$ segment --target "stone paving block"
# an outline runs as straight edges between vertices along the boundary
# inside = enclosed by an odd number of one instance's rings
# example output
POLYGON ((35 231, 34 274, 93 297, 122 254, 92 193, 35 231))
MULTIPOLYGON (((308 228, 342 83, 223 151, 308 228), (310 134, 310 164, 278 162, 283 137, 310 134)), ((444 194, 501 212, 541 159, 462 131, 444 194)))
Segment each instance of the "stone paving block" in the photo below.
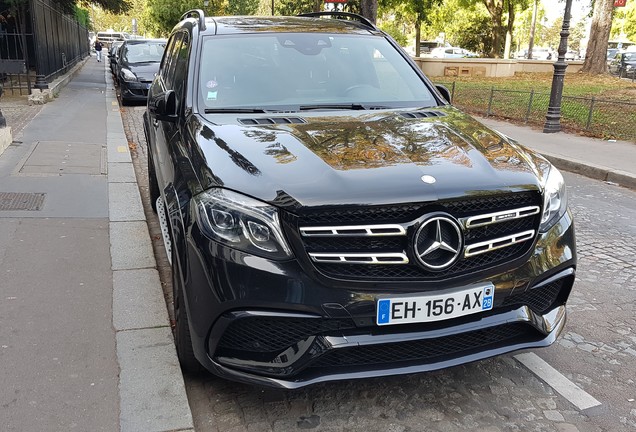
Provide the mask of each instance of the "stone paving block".
POLYGON ((138 187, 136 183, 109 183, 109 214, 111 222, 122 221, 145 221, 145 216, 138 187))
POLYGON ((124 131, 123 130, 123 123, 121 123, 122 130, 120 131, 109 131, 108 135, 107 136, 107 141, 110 142, 119 141, 123 141, 127 142, 127 138, 124 131))
POLYGON ((558 431, 561 432, 579 432, 579 430, 575 425, 567 423, 562 423, 556 425, 558 431))
POLYGON ((117 351, 120 367, 120 422, 121 432, 160 432, 187 429, 193 429, 193 422, 188 403, 183 379, 173 344, 173 336, 169 327, 117 332, 117 351))
POLYGON ((555 422, 564 422, 565 420, 563 416, 559 411, 555 410, 544 410, 543 413, 546 419, 555 422))
POLYGON ((110 222, 110 236, 112 267, 113 270, 120 270, 150 268, 154 268, 156 264, 146 222, 142 221, 135 222, 110 222))
POLYGON ((132 161, 127 141, 117 140, 113 140, 108 143, 108 162, 132 162, 132 161))
POLYGON ((108 164, 108 183, 136 183, 136 178, 133 165, 132 163, 120 163, 112 162, 108 164))
POLYGON ((117 331, 155 327, 170 326, 158 272, 154 269, 141 269, 139 270, 123 270, 113 272, 113 325, 117 331))

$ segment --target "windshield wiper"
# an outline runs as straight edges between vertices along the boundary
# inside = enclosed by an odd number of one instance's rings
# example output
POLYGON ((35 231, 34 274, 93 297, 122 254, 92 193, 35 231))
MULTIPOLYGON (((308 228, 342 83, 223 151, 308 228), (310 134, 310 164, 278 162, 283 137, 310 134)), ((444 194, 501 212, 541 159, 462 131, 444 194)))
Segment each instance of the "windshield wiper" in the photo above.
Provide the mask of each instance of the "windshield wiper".
POLYGON ((322 110, 320 109, 329 110, 366 110, 367 108, 361 104, 316 104, 312 105, 303 105, 299 106, 299 111, 322 110))
POLYGON ((243 108, 208 108, 203 111, 207 114, 222 113, 264 113, 267 111, 263 109, 243 108))

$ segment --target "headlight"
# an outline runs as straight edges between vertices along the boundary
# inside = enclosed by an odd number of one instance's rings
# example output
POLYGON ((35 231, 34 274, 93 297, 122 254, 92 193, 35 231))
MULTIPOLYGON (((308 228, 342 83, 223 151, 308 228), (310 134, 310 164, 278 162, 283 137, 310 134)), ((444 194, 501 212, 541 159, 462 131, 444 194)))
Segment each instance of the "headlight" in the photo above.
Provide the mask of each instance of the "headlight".
POLYGON ((563 215, 567 208, 567 198, 565 182, 560 172, 552 165, 543 185, 544 193, 544 198, 543 211, 540 228, 540 232, 545 232, 555 224, 563 215))
POLYGON ((137 81, 137 77, 129 70, 125 68, 122 68, 121 71, 124 81, 130 82, 131 81, 137 81))
POLYGON ((212 189, 193 198, 199 225, 207 236, 230 247, 252 254, 272 259, 285 259, 291 257, 292 253, 283 236, 277 209, 267 204, 234 192, 222 189, 212 189))

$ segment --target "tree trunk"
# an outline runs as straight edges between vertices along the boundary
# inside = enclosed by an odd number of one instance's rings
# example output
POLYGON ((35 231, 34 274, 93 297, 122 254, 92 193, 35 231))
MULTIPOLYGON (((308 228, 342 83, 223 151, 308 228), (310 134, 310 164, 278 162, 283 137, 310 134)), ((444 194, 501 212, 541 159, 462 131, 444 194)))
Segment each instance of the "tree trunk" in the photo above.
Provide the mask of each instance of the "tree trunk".
POLYGON ((416 20, 415 29, 416 29, 415 46, 415 53, 416 57, 420 57, 421 51, 420 45, 421 33, 421 21, 419 13, 416 20))
POLYGON ((313 12, 319 12, 322 10, 323 2, 320 0, 314 0, 313 5, 313 12))
POLYGON ((498 23, 494 22, 494 17, 493 20, 493 29, 492 42, 493 46, 492 48, 491 57, 496 58, 500 58, 501 56, 502 41, 503 27, 500 22, 498 23))
POLYGON ((582 72, 592 74, 602 74, 607 72, 607 49, 612 22, 614 0, 595 0, 590 35, 586 52, 586 56, 582 70, 582 72))
POLYGON ((508 0, 508 18, 506 35, 505 42, 504 55, 504 59, 511 59, 510 55, 514 24, 515 20, 515 4, 510 0, 508 0))
POLYGON ((378 0, 361 0, 361 15, 363 16, 375 24, 377 20, 378 0))
POLYGON ((532 18, 529 41, 527 56, 528 59, 532 59, 532 52, 534 44, 535 33, 537 16, 538 4, 538 0, 535 0, 532 18))
POLYGON ((502 24, 503 8, 503 4, 502 0, 483 0, 485 6, 490 14, 492 26, 492 52, 490 53, 491 57, 498 58, 500 57, 502 42, 502 37, 504 34, 504 28, 502 24))

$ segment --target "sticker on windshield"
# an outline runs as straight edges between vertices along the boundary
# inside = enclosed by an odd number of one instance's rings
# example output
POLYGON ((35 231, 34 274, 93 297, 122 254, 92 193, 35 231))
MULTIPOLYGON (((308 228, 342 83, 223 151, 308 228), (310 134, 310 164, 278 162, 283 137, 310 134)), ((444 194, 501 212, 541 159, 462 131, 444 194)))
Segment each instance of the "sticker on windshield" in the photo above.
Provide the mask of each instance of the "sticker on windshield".
POLYGON ((208 91, 207 94, 207 100, 216 100, 217 98, 217 91, 208 91))

